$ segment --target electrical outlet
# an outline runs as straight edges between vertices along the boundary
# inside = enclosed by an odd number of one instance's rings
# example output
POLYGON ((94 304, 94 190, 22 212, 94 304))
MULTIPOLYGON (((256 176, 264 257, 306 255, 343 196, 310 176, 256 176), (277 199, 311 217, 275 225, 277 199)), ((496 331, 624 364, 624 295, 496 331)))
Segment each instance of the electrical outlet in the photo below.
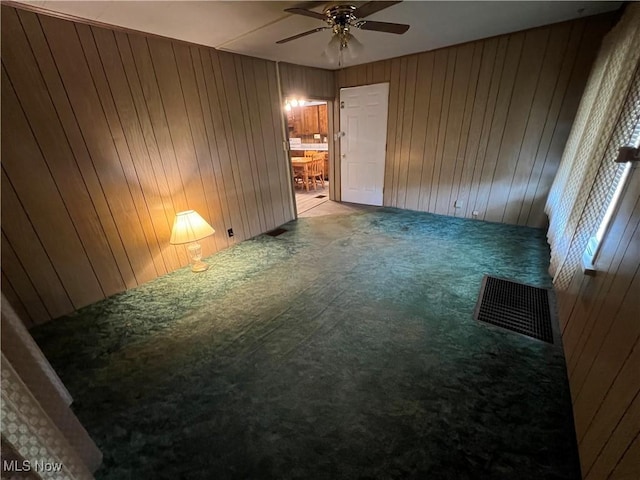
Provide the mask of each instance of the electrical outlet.
POLYGON ((459 200, 456 200, 454 203, 454 207, 457 208, 462 208, 463 204, 463 202, 459 200))
POLYGON ((230 238, 234 236, 234 234, 232 227, 231 229, 230 227, 227 231, 229 239, 230 238))

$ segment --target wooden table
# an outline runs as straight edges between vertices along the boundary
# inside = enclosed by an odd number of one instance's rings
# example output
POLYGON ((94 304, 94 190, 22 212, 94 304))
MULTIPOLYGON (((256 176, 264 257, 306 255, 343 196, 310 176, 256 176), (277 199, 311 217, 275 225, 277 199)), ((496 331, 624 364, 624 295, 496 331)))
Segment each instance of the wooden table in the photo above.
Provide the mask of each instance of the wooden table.
POLYGON ((312 157, 292 157, 291 159, 294 172, 294 176, 296 170, 302 171, 303 184, 307 191, 309 191, 308 170, 309 164, 314 161, 312 157))

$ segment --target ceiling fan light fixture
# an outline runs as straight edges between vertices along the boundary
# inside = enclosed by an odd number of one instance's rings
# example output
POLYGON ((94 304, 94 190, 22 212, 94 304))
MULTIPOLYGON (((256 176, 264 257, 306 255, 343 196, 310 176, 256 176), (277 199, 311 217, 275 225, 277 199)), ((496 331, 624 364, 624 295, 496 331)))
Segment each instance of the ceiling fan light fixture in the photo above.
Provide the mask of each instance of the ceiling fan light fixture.
POLYGON ((364 47, 350 32, 352 28, 398 34, 404 34, 409 29, 409 25, 385 22, 364 20, 368 16, 401 2, 402 1, 370 1, 358 6, 346 4, 332 4, 321 13, 306 9, 316 6, 316 4, 307 4, 285 9, 286 12, 314 18, 325 22, 326 26, 320 27, 277 41, 278 44, 286 43, 317 32, 330 29, 333 33, 331 40, 321 55, 331 64, 338 63, 339 68, 343 66, 344 59, 354 59, 362 53, 364 47))
POLYGON ((339 58, 341 42, 338 35, 333 35, 331 39, 328 43, 323 52, 323 55, 327 57, 328 61, 332 64, 338 63, 339 58))
POLYGON ((332 65, 336 64, 340 67, 345 66, 345 60, 353 60, 363 53, 364 47, 355 37, 355 36, 347 31, 343 31, 338 33, 334 34, 324 51, 323 54, 332 65))
POLYGON ((352 60, 356 58, 362 54, 364 50, 364 46, 354 35, 349 33, 348 35, 346 48, 352 60))

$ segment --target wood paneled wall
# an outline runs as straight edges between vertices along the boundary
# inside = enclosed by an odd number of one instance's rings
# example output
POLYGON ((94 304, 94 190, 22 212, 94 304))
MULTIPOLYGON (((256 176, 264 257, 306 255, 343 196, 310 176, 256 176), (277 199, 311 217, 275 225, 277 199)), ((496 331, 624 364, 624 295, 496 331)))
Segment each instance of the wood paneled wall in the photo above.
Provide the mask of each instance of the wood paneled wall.
POLYGON ((596 276, 586 276, 579 272, 574 276, 569 289, 559 293, 560 318, 563 330, 563 340, 573 401, 576 430, 584 479, 588 480, 640 478, 640 222, 640 170, 636 168, 620 201, 620 206, 604 239, 596 264, 596 276))
POLYGON ((85 25, 3 6, 2 16, 2 290, 27 323, 40 323, 189 264, 184 246, 170 246, 168 242, 175 212, 194 208, 217 229, 215 235, 202 241, 204 256, 293 219, 287 161, 282 145, 281 112, 275 63, 182 43, 85 25), (227 238, 227 228, 234 228, 234 239, 227 238))
POLYGON ((530 30, 414 55, 339 70, 337 84, 338 88, 385 82, 390 82, 389 113, 385 178, 384 205, 470 218, 476 210, 478 219, 539 227, 545 225, 544 202, 557 168, 592 63, 603 35, 612 25, 612 15, 604 15, 530 30), (456 200, 462 204, 461 208, 453 208, 456 200))
POLYGON ((335 74, 333 71, 279 62, 278 65, 283 96, 292 96, 316 99, 333 100, 335 96, 335 74))

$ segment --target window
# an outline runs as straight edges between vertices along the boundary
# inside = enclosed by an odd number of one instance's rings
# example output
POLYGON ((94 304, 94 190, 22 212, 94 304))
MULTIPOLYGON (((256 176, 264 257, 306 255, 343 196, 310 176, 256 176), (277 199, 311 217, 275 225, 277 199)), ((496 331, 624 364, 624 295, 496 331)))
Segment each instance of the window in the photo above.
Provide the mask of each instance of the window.
MULTIPOLYGON (((595 264, 602 242, 606 235, 610 225, 611 220, 617 209, 620 197, 625 187, 633 166, 632 162, 629 161, 619 164, 605 200, 604 204, 606 208, 596 232, 589 240, 583 256, 583 271, 586 273, 595 273, 595 264)), ((630 140, 627 145, 637 149, 640 145, 640 121, 637 121, 630 140)))

